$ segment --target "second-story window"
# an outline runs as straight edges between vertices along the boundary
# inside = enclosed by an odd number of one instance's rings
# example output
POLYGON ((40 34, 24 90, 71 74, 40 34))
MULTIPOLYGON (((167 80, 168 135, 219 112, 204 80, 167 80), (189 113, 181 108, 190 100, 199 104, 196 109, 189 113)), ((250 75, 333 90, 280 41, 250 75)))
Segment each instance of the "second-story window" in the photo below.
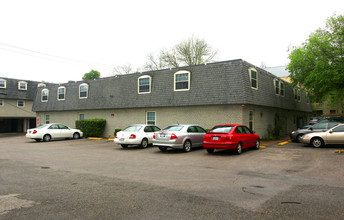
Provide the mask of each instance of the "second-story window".
POLYGON ((138 78, 138 92, 139 94, 150 93, 151 91, 151 76, 142 76, 138 78))
POLYGON ((277 79, 275 79, 274 82, 275 94, 278 95, 280 94, 280 81, 277 79))
POLYGON ((47 102, 48 101, 49 91, 48 89, 43 89, 41 92, 41 101, 43 102, 47 102))
POLYGON ((18 84, 18 90, 27 90, 27 82, 21 81, 19 81, 18 84))
POLYGON ((87 98, 88 98, 88 84, 84 84, 86 83, 82 84, 79 86, 79 97, 80 99, 87 98))
POLYGON ((40 83, 36 86, 39 88, 44 87, 46 87, 46 84, 44 83, 40 83))
POLYGON ((21 100, 17 100, 17 107, 25 107, 25 101, 21 100))
POLYGON ((0 88, 6 88, 6 80, 2 79, 0 79, 0 88))
POLYGON ((301 90, 297 88, 295 88, 293 89, 294 93, 294 99, 298 101, 301 101, 301 90))
POLYGON ((65 100, 65 98, 66 88, 63 86, 59 87, 58 88, 58 92, 57 96, 58 100, 65 100))
POLYGON ((251 68, 250 67, 249 72, 250 76, 251 88, 256 89, 258 89, 258 74, 256 70, 257 69, 251 68))
POLYGON ((2 99, 0 99, 0 107, 3 107, 4 105, 4 100, 2 99))
POLYGON ((190 72, 188 71, 179 71, 174 74, 174 91, 181 91, 190 90, 190 72))

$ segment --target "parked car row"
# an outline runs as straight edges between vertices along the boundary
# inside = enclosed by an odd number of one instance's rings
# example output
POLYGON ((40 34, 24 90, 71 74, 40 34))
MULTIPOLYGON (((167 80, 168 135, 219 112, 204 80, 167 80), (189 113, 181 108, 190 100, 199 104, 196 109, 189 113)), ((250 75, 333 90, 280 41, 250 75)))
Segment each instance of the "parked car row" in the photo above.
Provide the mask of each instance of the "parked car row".
POLYGON ((323 122, 317 123, 313 125, 303 127, 295 131, 291 132, 290 136, 291 140, 296 142, 300 142, 304 144, 311 145, 316 148, 323 147, 330 144, 344 144, 344 124, 339 122, 331 121, 333 122, 323 122))
POLYGON ((185 152, 189 152, 195 147, 204 147, 208 153, 213 153, 215 149, 226 149, 235 150, 236 154, 240 154, 244 148, 255 147, 255 149, 259 149, 260 141, 260 137, 247 127, 243 125, 232 124, 218 125, 214 127, 208 132, 203 128, 197 125, 191 124, 177 124, 168 126, 162 130, 156 126, 141 124, 137 125, 132 125, 117 133, 114 139, 115 143, 120 144, 123 148, 127 148, 130 145, 138 145, 145 149, 150 143, 159 148, 159 150, 164 151, 170 148, 177 149, 181 149, 185 152))

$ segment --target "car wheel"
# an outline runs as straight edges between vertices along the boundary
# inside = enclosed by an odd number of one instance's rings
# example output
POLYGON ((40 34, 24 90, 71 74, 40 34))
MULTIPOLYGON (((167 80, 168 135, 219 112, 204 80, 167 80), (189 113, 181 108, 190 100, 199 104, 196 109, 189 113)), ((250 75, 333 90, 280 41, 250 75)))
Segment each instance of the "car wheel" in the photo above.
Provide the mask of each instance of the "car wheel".
POLYGON ((79 139, 80 138, 80 134, 78 133, 74 133, 73 135, 73 139, 79 139))
POLYGON ((321 138, 317 137, 316 137, 312 139, 311 140, 311 145, 314 147, 319 148, 324 146, 324 142, 321 138))
POLYGON ((239 155, 240 153, 241 155, 242 149, 242 145, 240 141, 237 145, 237 149, 236 147, 235 153, 239 155))
POLYGON ((303 135, 304 134, 299 134, 298 136, 297 134, 296 141, 300 143, 302 141, 300 140, 303 135))
POLYGON ((167 149, 167 147, 161 146, 158 147, 160 151, 166 151, 167 149))
POLYGON ((47 135, 44 135, 43 140, 45 142, 49 142, 51 140, 51 136, 49 134, 45 134, 47 135))
POLYGON ((256 140, 255 149, 259 149, 260 147, 260 140, 258 139, 256 140))
POLYGON ((190 152, 192 148, 192 144, 191 141, 187 140, 184 142, 183 148, 184 152, 190 152))
POLYGON ((127 148, 129 146, 126 144, 121 144, 122 149, 123 148, 127 148))
POLYGON ((142 148, 147 148, 148 146, 148 140, 145 138, 144 138, 141 143, 140 146, 142 148))
POLYGON ((208 148, 206 149, 209 154, 213 153, 214 151, 214 149, 210 148, 208 148))
POLYGON ((41 139, 35 139, 36 142, 40 142, 41 139))

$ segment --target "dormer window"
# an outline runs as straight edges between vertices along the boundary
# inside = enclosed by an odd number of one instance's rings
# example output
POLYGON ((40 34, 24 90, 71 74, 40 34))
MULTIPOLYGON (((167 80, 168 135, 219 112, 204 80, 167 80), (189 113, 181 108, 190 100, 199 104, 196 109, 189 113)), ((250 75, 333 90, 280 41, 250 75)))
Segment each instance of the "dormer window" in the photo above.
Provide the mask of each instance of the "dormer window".
POLYGON ((79 89, 79 97, 80 99, 84 99, 88 98, 88 84, 84 83, 82 84, 80 84, 79 89))
POLYGON ((60 100, 65 100, 65 98, 66 88, 63 86, 59 87, 58 86, 57 95, 57 99, 60 100))
POLYGON ((47 102, 48 101, 49 91, 48 89, 43 89, 41 92, 41 102, 47 102))
POLYGON ((145 75, 147 76, 142 76, 138 78, 138 94, 143 94, 152 92, 151 91, 151 76, 145 75))
POLYGON ((293 89, 294 93, 294 99, 298 101, 301 101, 301 90, 297 88, 295 88, 293 89))
POLYGON ((275 94, 278 95, 280 94, 280 81, 277 79, 275 79, 274 82, 275 94))
POLYGON ((27 90, 27 82, 23 81, 19 81, 18 84, 18 90, 27 90))
POLYGON ((39 88, 44 87, 46 87, 46 84, 42 83, 40 83, 36 86, 39 88))
POLYGON ((258 89, 258 74, 256 69, 254 68, 249 68, 249 72, 250 80, 251 88, 254 89, 258 89))
POLYGON ((6 80, 2 79, 0 79, 0 88, 6 88, 6 80))
POLYGON ((174 91, 183 91, 190 90, 190 73, 191 72, 182 70, 183 71, 179 71, 174 74, 174 91))

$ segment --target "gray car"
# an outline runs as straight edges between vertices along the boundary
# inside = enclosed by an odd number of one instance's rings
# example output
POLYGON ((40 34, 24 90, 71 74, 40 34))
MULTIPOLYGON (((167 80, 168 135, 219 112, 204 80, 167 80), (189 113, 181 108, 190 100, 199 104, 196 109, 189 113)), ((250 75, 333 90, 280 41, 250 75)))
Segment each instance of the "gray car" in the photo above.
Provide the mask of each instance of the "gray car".
POLYGON ((185 153, 191 151, 192 147, 202 147, 203 142, 203 138, 207 131, 201 127, 197 125, 171 125, 154 134, 153 141, 153 146, 157 146, 161 151, 166 151, 168 148, 183 149, 185 153))
POLYGON ((290 137, 292 141, 300 142, 300 138, 305 134, 312 133, 312 132, 325 131, 332 128, 333 127, 339 124, 339 122, 321 122, 323 123, 318 123, 307 128, 301 128, 295 131, 291 132, 290 137))

